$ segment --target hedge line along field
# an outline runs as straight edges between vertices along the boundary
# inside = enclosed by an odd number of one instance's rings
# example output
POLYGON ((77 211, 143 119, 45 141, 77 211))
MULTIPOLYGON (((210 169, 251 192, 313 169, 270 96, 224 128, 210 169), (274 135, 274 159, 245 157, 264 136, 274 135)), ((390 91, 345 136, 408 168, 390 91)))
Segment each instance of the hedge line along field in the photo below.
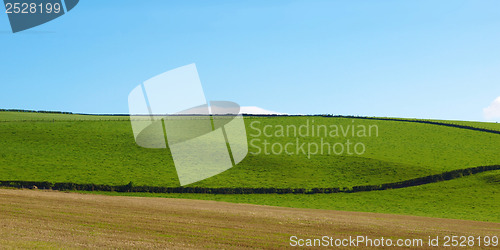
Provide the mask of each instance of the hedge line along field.
POLYGON ((459 125, 468 126, 484 129, 494 130, 496 131, 500 131, 500 123, 496 122, 484 122, 466 121, 446 120, 434 120, 424 119, 424 120, 437 122, 444 123, 459 125))
POLYGON ((0 111, 0 122, 4 121, 13 122, 17 121, 20 122, 24 121, 31 122, 40 122, 44 121, 48 122, 53 121, 78 121, 109 120, 125 120, 129 121, 129 117, 121 115, 115 116, 88 115, 74 114, 50 113, 23 112, 22 112, 0 111))
MULTIPOLYGON (((190 185, 206 187, 259 187, 292 188, 347 187, 395 182, 464 168, 500 164, 500 135, 427 124, 330 117, 309 116, 305 117, 244 117, 249 141, 249 154, 241 163, 219 175, 190 185), (366 144, 365 153, 361 155, 293 154, 264 154, 265 143, 285 145, 289 143, 296 144, 321 143, 321 139, 329 144, 350 142, 366 144), (281 127, 294 126, 298 128, 307 124, 310 128, 321 125, 348 128, 363 126, 378 126, 378 136, 360 137, 351 133, 337 137, 325 136, 303 136, 291 134, 280 136, 279 131, 281 127), (261 154, 256 154, 260 148, 261 154)), ((0 112, 0 180, 16 180, 83 183, 122 185, 132 182, 136 185, 163 186, 174 187, 179 185, 172 159, 168 149, 148 149, 139 147, 135 143, 128 117, 114 116, 89 116, 85 115, 0 112)))
POLYGON ((496 122, 484 122, 468 121, 446 120, 438 120, 426 119, 404 118, 395 118, 385 117, 381 119, 400 120, 404 120, 417 121, 426 122, 426 121, 430 122, 434 122, 446 124, 465 126, 482 129, 497 131, 500 131, 500 123, 496 122))
POLYGON ((443 121, 433 120, 435 121, 453 124, 460 125, 470 126, 484 129, 488 129, 493 130, 500 131, 500 123, 490 122, 480 122, 460 121, 443 121))
POLYGON ((299 194, 250 194, 228 195, 198 194, 165 194, 143 193, 95 192, 81 192, 84 193, 96 193, 117 196, 140 196, 208 200, 287 207, 321 209, 366 212, 385 213, 468 220, 487 221, 500 223, 500 169, 452 180, 419 186, 388 190, 353 193, 313 194, 309 195, 299 194))
MULTIPOLYGON (((14 112, 4 111, 0 110, 0 121, 48 121, 63 121, 61 120, 70 121, 82 120, 87 121, 98 120, 102 121, 105 120, 128 121, 130 117, 123 115, 89 115, 73 114, 51 113, 22 112, 14 112)), ((406 120, 414 120, 429 121, 452 124, 468 126, 485 129, 500 131, 500 123, 496 122, 480 122, 466 121, 444 120, 418 119, 414 119, 404 118, 406 120)), ((384 117, 387 118, 397 120, 402 118, 394 118, 384 117)))

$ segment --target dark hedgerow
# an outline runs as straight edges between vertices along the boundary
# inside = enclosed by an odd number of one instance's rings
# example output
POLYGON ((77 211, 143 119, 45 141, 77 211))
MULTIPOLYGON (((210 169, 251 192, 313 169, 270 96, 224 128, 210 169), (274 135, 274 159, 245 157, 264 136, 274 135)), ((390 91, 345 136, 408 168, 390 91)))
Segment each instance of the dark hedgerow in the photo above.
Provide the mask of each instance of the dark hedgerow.
POLYGON ((454 179, 487 171, 500 170, 500 165, 490 165, 450 171, 439 174, 421 177, 398 182, 374 185, 355 186, 351 188, 340 188, 334 187, 306 189, 302 188, 251 188, 243 187, 225 188, 221 187, 217 188, 201 187, 170 187, 148 186, 135 186, 132 181, 125 185, 112 186, 108 185, 92 184, 62 183, 39 182, 31 181, 0 181, 0 186, 5 187, 47 189, 65 191, 105 191, 128 192, 165 193, 186 193, 209 194, 320 194, 337 193, 342 192, 347 193, 404 188, 454 179))

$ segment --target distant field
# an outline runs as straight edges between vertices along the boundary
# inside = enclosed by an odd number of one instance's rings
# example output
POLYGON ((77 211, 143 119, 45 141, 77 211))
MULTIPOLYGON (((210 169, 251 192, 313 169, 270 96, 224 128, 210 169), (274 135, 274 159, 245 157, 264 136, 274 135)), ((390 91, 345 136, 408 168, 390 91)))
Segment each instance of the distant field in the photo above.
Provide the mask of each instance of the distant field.
MULTIPOLYGON (((63 120, 69 121, 74 120, 129 120, 129 116, 97 115, 66 114, 48 113, 20 112, 0 111, 0 121, 40 121, 63 120)), ((480 122, 468 121, 446 120, 419 119, 409 118, 388 118, 391 119, 398 120, 402 119, 411 120, 416 120, 431 121, 443 123, 463 125, 468 126, 480 128, 496 130, 500 131, 500 123, 496 122, 480 122)), ((249 119, 256 117, 247 117, 249 119)))
POLYGON ((4 248, 126 248, 134 249, 155 248, 222 248, 270 248, 274 249, 290 247, 290 237, 296 235, 297 239, 318 238, 326 236, 338 239, 360 236, 365 236, 371 239, 390 238, 395 244, 398 239, 422 240, 421 246, 426 247, 428 237, 441 237, 441 247, 444 236, 457 235, 498 237, 500 223, 466 221, 397 215, 286 208, 207 201, 134 197, 114 197, 98 195, 67 193, 51 191, 12 190, 0 189, 0 245, 4 248))
POLYGON ((450 121, 446 120, 444 121, 438 121, 441 122, 455 124, 469 126, 480 128, 493 130, 500 131, 500 123, 496 122, 478 122, 460 121, 450 121))
POLYGON ((21 112, 0 111, 0 121, 55 121, 53 120, 60 121, 64 121, 87 120, 125 120, 129 121, 129 116, 112 116, 90 115, 69 114, 47 113, 21 112))
POLYGON ((426 119, 406 118, 393 118, 385 117, 385 119, 400 120, 424 121, 428 121, 441 123, 459 125, 468 126, 477 128, 493 130, 500 131, 500 123, 496 122, 484 122, 468 121, 448 120, 440 120, 426 119))

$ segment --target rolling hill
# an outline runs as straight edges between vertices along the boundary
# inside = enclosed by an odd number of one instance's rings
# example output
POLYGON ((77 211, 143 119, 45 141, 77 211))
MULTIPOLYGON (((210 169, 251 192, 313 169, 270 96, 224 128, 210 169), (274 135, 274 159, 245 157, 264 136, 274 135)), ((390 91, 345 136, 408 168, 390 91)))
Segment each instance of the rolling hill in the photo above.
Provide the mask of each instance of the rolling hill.
MULTIPOLYGON (((307 116, 247 116, 245 122, 249 144, 249 154, 240 164, 216 176, 188 185, 192 187, 223 188, 349 188, 362 185, 375 185, 398 182, 460 169, 500 164, 500 135, 476 130, 422 123, 387 120, 364 119, 353 117, 307 116), (283 152, 266 154, 263 147, 275 145, 318 144, 325 143, 346 145, 348 139, 352 144, 361 143, 365 146, 363 154, 319 154, 298 153, 290 154, 283 152), (291 128, 310 127, 309 136, 302 136, 291 128), (368 136, 360 131, 371 126, 378 129, 368 136), (336 125, 338 137, 333 131, 336 125)), ((166 187, 175 187, 179 185, 173 161, 168 149, 148 149, 137 146, 134 140, 129 119, 125 116, 100 116, 65 114, 9 112, 0 112, 0 181, 32 181, 69 182, 83 184, 123 185, 132 182, 138 186, 142 185, 166 187)), ((498 170, 450 181, 402 189, 355 193, 300 195, 291 194, 237 195, 166 194, 162 196, 208 199, 283 206, 410 214, 463 219, 500 221, 498 213, 485 213, 489 208, 499 212, 498 176, 498 170), (463 200, 450 197, 460 195, 452 190, 461 190, 464 195, 469 190, 475 194, 463 200), (445 208, 452 209, 450 213, 445 212, 445 208), (390 199, 395 196, 401 199, 390 199)), ((459 122, 453 124, 500 131, 500 125, 495 123, 459 122)), ((140 193, 135 195, 145 196, 150 194, 140 193)), ((448 121, 438 121, 442 123, 452 123, 448 121)))

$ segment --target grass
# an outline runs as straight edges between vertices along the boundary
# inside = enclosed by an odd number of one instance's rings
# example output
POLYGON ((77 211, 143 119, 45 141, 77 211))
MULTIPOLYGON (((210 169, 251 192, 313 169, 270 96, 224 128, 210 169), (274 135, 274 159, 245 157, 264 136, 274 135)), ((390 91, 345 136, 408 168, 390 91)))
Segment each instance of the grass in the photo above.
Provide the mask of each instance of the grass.
MULTIPOLYGON (((469 167, 498 164, 500 160, 498 149, 500 139, 499 135, 433 125, 386 121, 361 120, 341 118, 307 117, 245 117, 249 141, 259 139, 262 143, 251 143, 247 157, 238 165, 221 174, 190 185, 212 187, 268 187, 285 188, 346 187, 394 182, 469 167), (263 140, 278 144, 295 143, 297 138, 293 136, 281 137, 252 136, 265 126, 272 126, 266 131, 273 134, 280 125, 305 125, 308 121, 317 125, 360 126, 376 125, 379 129, 378 137, 354 137, 350 136, 328 137, 299 137, 301 143, 320 143, 321 139, 332 144, 338 142, 345 143, 348 139, 354 142, 363 142, 366 146, 366 153, 360 156, 354 155, 288 155, 284 153, 278 155, 252 154, 258 152, 255 146, 263 148, 263 140)), ((179 186, 174 165, 168 149, 146 149, 135 145, 129 121, 123 117, 89 116, 50 114, 20 113, 24 119, 36 119, 47 116, 60 118, 52 121, 27 122, 19 121, 12 112, 0 112, 0 120, 10 120, 10 122, 0 122, 0 168, 0 180, 22 180, 122 185, 131 181, 138 185, 179 186), (70 120, 76 117, 91 120, 70 120)))
POLYGON ((485 122, 469 121, 449 120, 444 120, 426 119, 406 118, 400 118, 382 117, 385 119, 400 120, 421 121, 428 121, 441 123, 459 125, 472 127, 477 128, 492 130, 500 131, 500 123, 496 122, 485 122))
POLYGON ((493 130, 500 131, 500 123, 496 122, 480 122, 464 121, 444 120, 433 120, 436 121, 446 123, 461 125, 469 126, 479 128, 493 130))
POLYGON ((299 194, 256 194, 234 195, 190 194, 168 194, 101 192, 97 193, 115 196, 139 196, 209 200, 242 203, 289 207, 351 211, 385 213, 422 216, 443 218, 473 220, 496 222, 500 223, 500 170, 496 170, 462 178, 419 186, 389 190, 352 193, 316 194, 309 195, 299 194))
POLYGON ((0 142, 2 150, 0 154, 0 178, 16 180, 36 180, 60 182, 92 183, 99 184, 121 184, 133 181, 139 183, 153 183, 157 185, 174 185, 178 180, 169 155, 165 150, 147 149, 136 146, 133 138, 130 134, 130 123, 126 121, 58 121, 56 122, 6 122, 0 123, 0 137, 4 139, 0 142))
POLYGON ((118 120, 129 120, 129 116, 112 116, 90 115, 69 114, 47 113, 20 112, 0 111, 0 121, 7 121, 11 122, 18 121, 40 122, 45 121, 91 121, 118 120))

